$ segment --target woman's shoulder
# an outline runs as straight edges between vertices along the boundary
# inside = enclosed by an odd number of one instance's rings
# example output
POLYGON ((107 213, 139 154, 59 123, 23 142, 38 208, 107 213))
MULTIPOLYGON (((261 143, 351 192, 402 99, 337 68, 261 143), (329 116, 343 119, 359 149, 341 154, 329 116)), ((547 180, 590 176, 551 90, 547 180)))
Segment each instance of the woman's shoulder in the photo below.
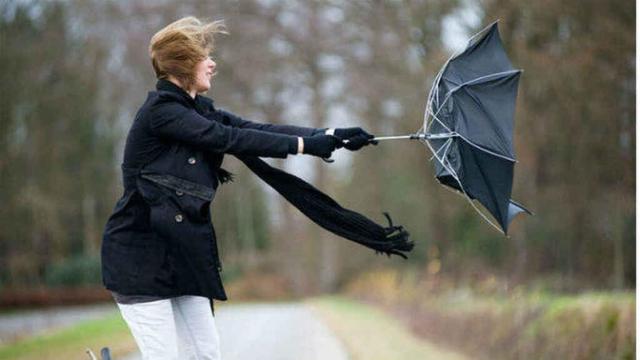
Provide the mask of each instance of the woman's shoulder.
POLYGON ((163 117, 169 114, 180 114, 192 109, 208 119, 215 118, 222 116, 220 109, 215 109, 213 99, 199 95, 194 98, 190 98, 186 99, 182 94, 178 94, 170 91, 165 91, 160 90, 156 91, 150 91, 146 100, 139 110, 139 118, 152 119, 158 117, 163 117))

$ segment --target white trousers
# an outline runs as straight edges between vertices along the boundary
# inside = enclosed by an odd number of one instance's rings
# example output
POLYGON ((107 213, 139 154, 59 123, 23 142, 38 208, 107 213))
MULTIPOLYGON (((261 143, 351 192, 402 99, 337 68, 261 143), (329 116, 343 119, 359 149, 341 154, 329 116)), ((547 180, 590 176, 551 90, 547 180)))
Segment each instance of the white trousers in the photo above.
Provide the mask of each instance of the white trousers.
POLYGON ((219 337, 208 298, 197 296, 181 296, 173 298, 134 304, 117 304, 134 338, 144 360, 180 360, 184 359, 203 360, 221 360, 219 337))

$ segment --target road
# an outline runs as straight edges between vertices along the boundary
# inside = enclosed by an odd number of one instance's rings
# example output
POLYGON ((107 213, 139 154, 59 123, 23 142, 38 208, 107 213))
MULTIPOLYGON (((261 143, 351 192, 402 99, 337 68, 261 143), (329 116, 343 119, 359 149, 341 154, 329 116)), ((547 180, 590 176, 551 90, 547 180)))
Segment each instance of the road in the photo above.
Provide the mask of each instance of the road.
MULTIPOLYGON (((297 360, 301 359, 316 360, 324 359, 345 360, 349 358, 344 346, 326 326, 302 303, 262 303, 258 304, 224 305, 216 307, 216 323, 220 335, 222 358, 226 360, 297 360)), ((140 354, 133 354, 124 360, 141 360, 140 354)))
MULTIPOLYGON (((359 304, 334 302, 331 312, 322 311, 312 302, 233 304, 216 304, 216 323, 221 340, 222 358, 226 360, 243 360, 247 359, 276 360, 320 359, 347 360, 350 356, 343 341, 347 343, 350 353, 358 358, 373 359, 465 359, 425 340, 416 338, 391 316, 359 304), (331 325, 331 331, 325 322, 331 325)), ((0 315, 0 340, 10 341, 17 334, 32 335, 58 327, 68 326, 78 322, 111 314, 118 311, 115 303, 101 305, 69 307, 18 312, 0 315)), ((120 356, 116 360, 141 360, 140 354, 135 353, 124 357, 120 356)))

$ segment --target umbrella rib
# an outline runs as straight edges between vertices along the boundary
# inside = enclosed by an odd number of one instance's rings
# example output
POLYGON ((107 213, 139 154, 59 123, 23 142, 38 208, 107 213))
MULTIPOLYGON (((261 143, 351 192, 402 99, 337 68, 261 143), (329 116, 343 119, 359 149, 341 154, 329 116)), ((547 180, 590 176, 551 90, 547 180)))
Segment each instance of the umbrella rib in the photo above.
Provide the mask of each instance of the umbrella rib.
POLYGON ((472 146, 484 152, 494 156, 502 158, 502 159, 516 163, 518 162, 517 160, 494 152, 490 150, 484 148, 474 143, 465 137, 461 135, 457 132, 456 135, 472 146))
POLYGON ((467 200, 481 217, 494 228, 499 232, 502 234, 506 235, 504 231, 497 225, 492 222, 475 204, 473 200, 472 201, 466 192, 465 191, 465 196, 467 200))
POLYGON ((443 154, 446 154, 452 141, 453 137, 452 137, 445 141, 443 145, 440 146, 436 152, 429 160, 431 161, 435 155, 441 151, 444 147, 445 150, 443 154))
MULTIPOLYGON (((435 120, 442 125, 445 129, 451 133, 457 133, 451 129, 446 125, 438 118, 436 114, 431 113, 433 119, 435 120)), ((429 131, 431 128, 431 126, 429 126, 429 131)), ((431 125, 433 122, 432 120, 431 125)))
MULTIPOLYGON (((427 102, 425 110, 425 114, 423 118, 423 125, 421 129, 423 133, 427 133, 431 126, 429 122, 429 115, 432 104, 434 99, 438 105, 440 104, 438 91, 434 91, 439 83, 446 68, 449 64, 451 60, 464 52, 464 50, 462 50, 452 54, 447 60, 438 72, 432 84, 427 98, 427 102)), ((443 123, 439 121, 441 124, 443 123)))
POLYGON ((510 70, 506 71, 489 74, 463 82, 463 83, 458 85, 454 88, 449 91, 448 95, 457 91, 461 88, 470 85, 476 85, 491 81, 501 79, 521 72, 523 71, 519 69, 510 70))

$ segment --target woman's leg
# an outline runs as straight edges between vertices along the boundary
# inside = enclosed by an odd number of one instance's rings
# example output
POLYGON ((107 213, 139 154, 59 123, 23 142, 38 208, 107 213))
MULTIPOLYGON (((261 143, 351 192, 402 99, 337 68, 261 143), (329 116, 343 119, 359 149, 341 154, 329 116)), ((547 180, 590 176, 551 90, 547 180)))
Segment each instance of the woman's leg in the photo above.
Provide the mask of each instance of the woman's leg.
POLYGON ((221 358, 219 337, 210 304, 209 299, 199 296, 180 296, 172 299, 173 309, 175 317, 176 328, 179 340, 180 351, 181 359, 198 360, 220 360, 221 358))
POLYGON ((170 298, 155 301, 133 304, 117 304, 131 332, 141 353, 143 360, 175 360, 179 359, 178 355, 177 336, 173 310, 170 298))

